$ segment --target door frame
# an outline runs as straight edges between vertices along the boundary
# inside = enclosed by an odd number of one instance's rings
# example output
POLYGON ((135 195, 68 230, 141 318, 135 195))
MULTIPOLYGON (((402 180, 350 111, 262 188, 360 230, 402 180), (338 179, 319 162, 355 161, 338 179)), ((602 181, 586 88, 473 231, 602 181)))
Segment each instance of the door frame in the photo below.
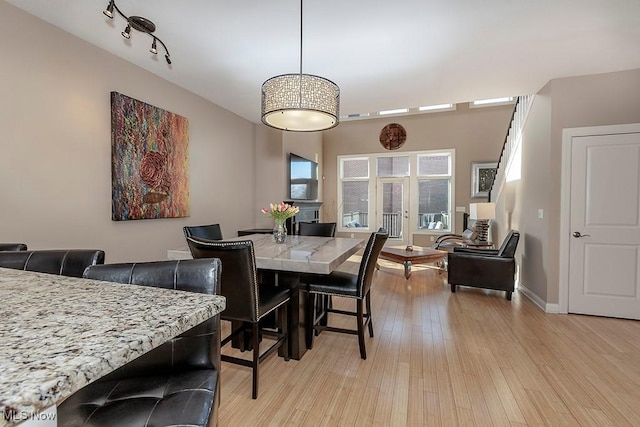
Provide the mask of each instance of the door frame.
POLYGON ((570 244, 570 219, 571 219, 570 208, 572 160, 571 156, 573 137, 596 136, 631 133, 640 133, 640 123, 634 124, 612 125, 586 127, 564 128, 562 134, 561 182, 560 230, 559 277, 558 283, 559 289, 558 312, 564 314, 568 314, 570 269, 569 268, 570 244))

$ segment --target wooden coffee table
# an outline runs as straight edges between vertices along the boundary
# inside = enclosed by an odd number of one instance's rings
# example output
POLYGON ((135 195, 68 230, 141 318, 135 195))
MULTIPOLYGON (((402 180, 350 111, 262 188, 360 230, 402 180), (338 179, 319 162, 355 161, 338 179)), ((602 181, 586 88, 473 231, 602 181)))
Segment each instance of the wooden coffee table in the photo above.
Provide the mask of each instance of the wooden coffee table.
POLYGON ((407 251, 405 247, 384 247, 380 253, 379 258, 398 263, 403 264, 404 268, 404 274, 406 279, 410 279, 412 264, 431 263, 438 263, 447 257, 448 252, 444 251, 421 247, 417 246, 413 246, 413 251, 407 251))

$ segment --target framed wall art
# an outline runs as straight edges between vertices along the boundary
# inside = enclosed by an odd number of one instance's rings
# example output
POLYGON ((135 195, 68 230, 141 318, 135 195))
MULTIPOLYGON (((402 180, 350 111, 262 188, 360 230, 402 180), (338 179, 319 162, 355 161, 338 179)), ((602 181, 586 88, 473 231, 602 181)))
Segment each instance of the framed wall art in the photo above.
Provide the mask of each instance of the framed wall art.
POLYGON ((471 183, 471 197, 474 198, 488 197, 488 193, 490 189, 497 171, 497 162, 472 162, 471 171, 472 182, 471 183))
POLYGON ((186 118, 116 92, 111 92, 112 170, 112 220, 117 221, 164 218, 186 217, 190 215, 189 176, 188 171, 188 122, 186 118))

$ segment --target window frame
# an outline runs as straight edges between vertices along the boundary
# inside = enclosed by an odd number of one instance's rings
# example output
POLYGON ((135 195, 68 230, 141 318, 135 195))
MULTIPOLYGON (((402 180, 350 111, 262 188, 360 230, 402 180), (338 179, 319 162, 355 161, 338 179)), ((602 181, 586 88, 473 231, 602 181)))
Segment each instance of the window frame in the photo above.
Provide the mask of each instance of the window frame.
POLYGON ((378 153, 343 155, 337 156, 338 165, 337 190, 337 203, 338 207, 337 218, 337 231, 346 233, 363 232, 370 232, 378 222, 377 203, 377 187, 378 175, 378 158, 387 157, 409 157, 409 172, 407 176, 409 180, 409 226, 407 231, 411 235, 415 234, 436 235, 450 233, 455 229, 455 149, 440 149, 438 150, 428 150, 392 153, 378 153), (449 181, 449 211, 450 219, 448 228, 439 230, 419 228, 418 212, 419 208, 418 197, 418 190, 419 180, 440 179, 449 181), (368 226, 360 228, 344 227, 342 223, 344 202, 342 189, 344 181, 363 181, 368 182, 368 226), (425 156, 440 156, 444 155, 449 157, 449 174, 418 175, 418 157, 425 156), (344 160, 368 159, 368 178, 343 178, 344 160))
POLYGON ((349 155, 347 156, 338 156, 338 181, 337 198, 338 202, 337 223, 337 231, 350 232, 370 231, 371 217, 370 213, 372 210, 372 191, 370 182, 372 174, 372 169, 373 165, 370 156, 364 155, 349 155), (367 227, 360 227, 354 228, 343 226, 343 209, 344 205, 343 200, 343 182, 368 182, 369 184, 367 188, 368 222, 367 227), (361 177, 353 178, 343 178, 344 172, 344 160, 368 160, 368 176, 365 178, 361 177))

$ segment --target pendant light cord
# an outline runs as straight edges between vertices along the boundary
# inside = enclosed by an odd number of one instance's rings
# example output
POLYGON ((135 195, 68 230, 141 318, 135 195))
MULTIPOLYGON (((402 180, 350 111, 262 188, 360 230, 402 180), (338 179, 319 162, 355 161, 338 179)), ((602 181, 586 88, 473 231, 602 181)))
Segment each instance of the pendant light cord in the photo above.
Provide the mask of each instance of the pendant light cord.
POLYGON ((302 68, 303 42, 303 0, 300 0, 300 75, 302 75, 302 68))
POLYGON ((300 0, 300 70, 299 81, 298 108, 302 109, 302 100, 303 96, 302 85, 302 65, 303 61, 302 57, 303 53, 303 0, 300 0))

